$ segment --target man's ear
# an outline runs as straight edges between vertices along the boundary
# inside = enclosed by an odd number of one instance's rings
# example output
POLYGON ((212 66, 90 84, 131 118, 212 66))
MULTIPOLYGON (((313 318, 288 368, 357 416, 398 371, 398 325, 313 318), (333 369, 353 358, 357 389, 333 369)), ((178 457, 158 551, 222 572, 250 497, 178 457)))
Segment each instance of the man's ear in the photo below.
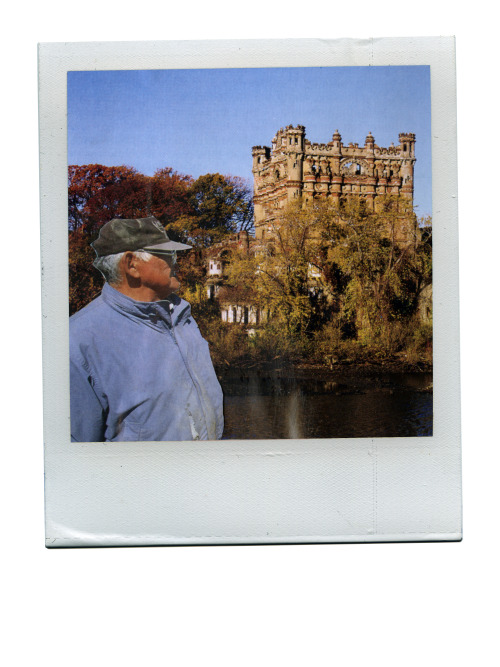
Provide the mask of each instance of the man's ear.
POLYGON ((140 278, 140 273, 137 267, 139 260, 133 252, 129 251, 124 253, 120 263, 122 271, 122 275, 135 279, 140 278))

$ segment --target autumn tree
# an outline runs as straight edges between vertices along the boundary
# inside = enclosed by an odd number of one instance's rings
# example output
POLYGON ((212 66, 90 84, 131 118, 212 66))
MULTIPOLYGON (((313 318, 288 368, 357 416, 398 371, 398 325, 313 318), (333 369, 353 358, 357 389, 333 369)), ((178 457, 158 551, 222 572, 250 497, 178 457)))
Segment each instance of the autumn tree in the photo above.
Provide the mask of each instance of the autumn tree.
POLYGON ((109 167, 97 164, 78 166, 68 166, 68 226, 70 231, 74 231, 83 227, 87 234, 96 234, 101 225, 115 217, 136 217, 148 208, 147 187, 147 178, 132 168, 124 166, 114 167, 109 167))
POLYGON ((157 171, 153 177, 147 177, 130 167, 122 166, 109 167, 97 164, 77 166, 73 165, 68 168, 68 208, 69 256, 70 312, 76 312, 98 294, 102 286, 102 277, 92 266, 94 255, 90 243, 95 240, 102 225, 113 218, 132 218, 156 215, 165 225, 192 210, 188 201, 188 189, 192 182, 190 177, 179 174, 168 168, 157 171))
POLYGON ((201 176, 190 186, 188 193, 188 199, 191 210, 166 227, 168 232, 174 237, 199 247, 207 247, 224 239, 230 234, 243 230, 253 231, 253 204, 252 193, 242 178, 231 176, 226 176, 216 173, 201 176))
POLYGON ((377 210, 373 211, 362 197, 350 197, 335 203, 330 199, 319 199, 308 202, 298 200, 289 204, 270 221, 266 245, 257 247, 255 256, 240 257, 233 255, 228 272, 229 282, 234 285, 243 284, 252 286, 258 307, 272 311, 271 321, 262 329, 264 338, 271 327, 279 328, 281 341, 289 340, 308 357, 316 349, 327 351, 344 344, 349 357, 368 353, 391 354, 404 346, 420 326, 418 310, 420 293, 431 280, 431 252, 429 227, 423 229, 418 226, 415 214, 404 198, 391 197, 381 198, 377 210))
POLYGON ((188 216, 193 214, 193 209, 189 199, 189 193, 193 183, 192 177, 178 173, 168 166, 155 172, 154 176, 149 179, 147 194, 150 200, 150 215, 154 215, 166 227, 183 217, 188 216))
POLYGON ((425 250, 421 232, 411 205, 405 197, 389 196, 380 198, 376 211, 372 211, 363 198, 353 196, 341 200, 322 231, 324 241, 329 245, 328 256, 347 280, 343 299, 344 317, 355 322, 359 341, 368 346, 378 347, 388 353, 395 352, 415 324, 411 319, 416 316, 421 289, 431 281, 430 272, 429 253, 425 250))
POLYGON ((282 340, 286 337, 296 342, 303 342, 309 330, 314 324, 321 296, 320 291, 313 293, 311 289, 311 276, 321 259, 322 249, 318 246, 319 237, 318 233, 319 223, 317 212, 313 207, 302 207, 300 202, 294 202, 278 214, 274 220, 269 223, 270 228, 268 240, 265 245, 258 245, 254 254, 245 252, 232 252, 226 271, 228 282, 234 290, 242 286, 252 289, 253 301, 258 308, 272 313, 272 317, 266 328, 275 327, 280 333, 282 340))

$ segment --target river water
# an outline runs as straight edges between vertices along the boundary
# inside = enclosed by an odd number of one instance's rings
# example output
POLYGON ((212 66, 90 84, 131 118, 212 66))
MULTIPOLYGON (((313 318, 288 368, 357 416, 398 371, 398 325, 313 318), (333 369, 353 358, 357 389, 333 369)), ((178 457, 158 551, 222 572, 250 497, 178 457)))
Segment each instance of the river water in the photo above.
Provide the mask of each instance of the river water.
POLYGON ((269 376, 249 376, 223 379, 225 422, 224 439, 391 437, 432 436, 433 423, 432 373, 380 373, 369 377, 349 376, 340 374, 329 379, 291 379, 269 376))

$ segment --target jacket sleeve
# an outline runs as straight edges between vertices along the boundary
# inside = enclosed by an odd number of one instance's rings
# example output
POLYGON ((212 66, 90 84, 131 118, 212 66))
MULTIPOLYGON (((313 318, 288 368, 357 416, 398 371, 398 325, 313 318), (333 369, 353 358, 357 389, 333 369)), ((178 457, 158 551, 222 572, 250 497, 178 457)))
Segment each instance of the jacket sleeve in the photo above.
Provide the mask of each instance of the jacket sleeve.
POLYGON ((104 435, 106 424, 106 408, 99 399, 95 389, 95 383, 90 373, 85 369, 84 364, 74 359, 70 359, 70 385, 71 441, 76 442, 101 442, 105 439, 104 435))

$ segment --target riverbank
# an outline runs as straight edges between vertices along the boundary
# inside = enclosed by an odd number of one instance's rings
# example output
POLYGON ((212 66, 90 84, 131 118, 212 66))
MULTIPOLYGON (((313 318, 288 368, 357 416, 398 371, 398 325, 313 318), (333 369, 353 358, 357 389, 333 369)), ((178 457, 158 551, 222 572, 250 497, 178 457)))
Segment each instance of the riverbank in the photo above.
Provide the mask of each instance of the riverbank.
POLYGON ((433 364, 422 360, 412 363, 402 359, 392 359, 360 362, 356 361, 343 360, 329 366, 305 362, 299 362, 276 360, 229 366, 217 366, 216 371, 219 378, 228 380, 244 376, 260 376, 271 375, 278 378, 279 377, 300 380, 322 380, 327 381, 339 376, 366 377, 390 374, 424 373, 432 374, 433 364))

